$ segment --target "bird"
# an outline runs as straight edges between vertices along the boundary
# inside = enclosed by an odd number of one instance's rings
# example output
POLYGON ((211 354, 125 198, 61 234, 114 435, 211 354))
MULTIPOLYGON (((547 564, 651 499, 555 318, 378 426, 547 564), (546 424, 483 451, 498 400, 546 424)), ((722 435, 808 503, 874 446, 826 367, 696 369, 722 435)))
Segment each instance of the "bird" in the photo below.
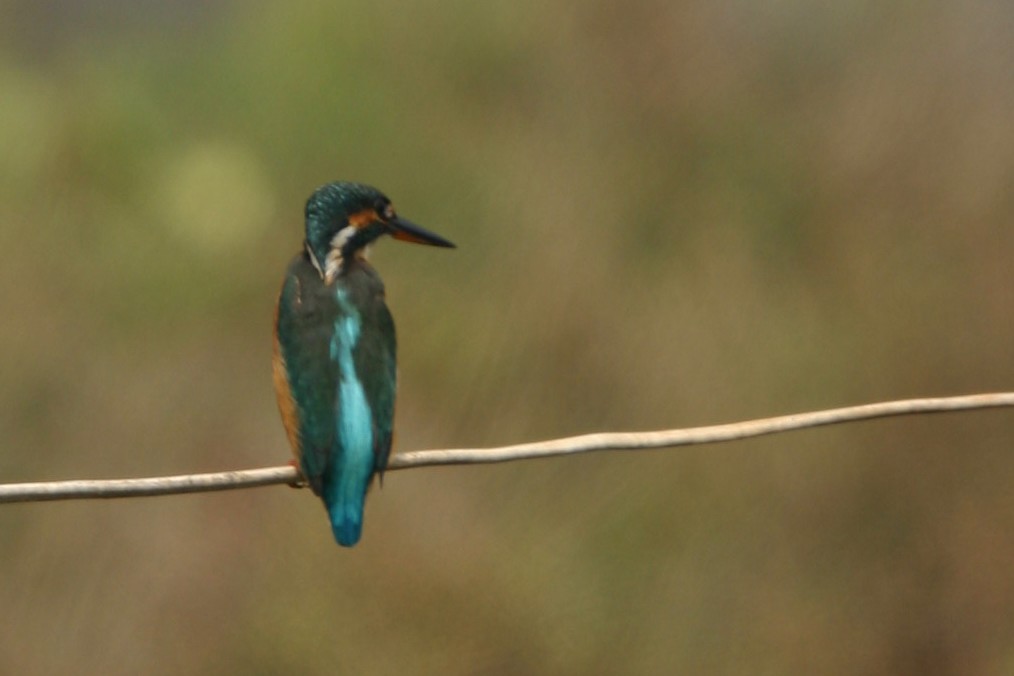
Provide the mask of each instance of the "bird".
POLYGON ((336 542, 345 547, 353 547, 361 538, 366 494, 375 474, 381 478, 391 452, 397 379, 395 323, 385 301, 385 286, 367 257, 374 243, 385 235, 407 242, 454 249, 455 244, 399 216, 388 197, 376 188, 356 182, 339 181, 325 184, 312 193, 305 205, 305 237, 303 248, 289 264, 277 301, 274 325, 273 380, 281 417, 301 476, 325 505, 336 542))

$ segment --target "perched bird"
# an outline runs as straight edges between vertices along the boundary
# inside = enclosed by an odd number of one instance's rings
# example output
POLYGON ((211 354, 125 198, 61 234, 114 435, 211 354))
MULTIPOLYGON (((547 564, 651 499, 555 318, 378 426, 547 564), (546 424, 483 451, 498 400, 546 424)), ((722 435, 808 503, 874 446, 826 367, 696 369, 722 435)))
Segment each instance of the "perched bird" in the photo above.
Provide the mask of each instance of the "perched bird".
POLYGON ((303 476, 327 508, 334 536, 339 544, 350 548, 360 540, 365 496, 374 475, 385 471, 391 446, 396 385, 396 343, 394 321, 385 303, 384 284, 366 258, 372 244, 383 235, 414 243, 453 248, 454 244, 398 216, 388 198, 375 188, 352 182, 332 182, 316 190, 306 203, 304 249, 289 265, 277 304, 274 337, 273 376, 278 403, 286 431, 303 476))

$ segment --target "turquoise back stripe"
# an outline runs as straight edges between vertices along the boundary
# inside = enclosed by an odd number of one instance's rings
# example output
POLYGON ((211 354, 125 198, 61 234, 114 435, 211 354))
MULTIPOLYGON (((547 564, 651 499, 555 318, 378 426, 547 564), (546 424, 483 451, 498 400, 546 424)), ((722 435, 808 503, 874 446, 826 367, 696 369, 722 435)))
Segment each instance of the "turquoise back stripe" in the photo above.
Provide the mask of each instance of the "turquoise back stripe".
POLYGON ((365 494, 374 469, 373 446, 373 414, 366 398, 365 392, 354 365, 353 352, 359 340, 362 326, 361 315, 348 298, 345 289, 337 286, 336 295, 341 312, 335 323, 335 332, 330 345, 330 356, 338 364, 340 375, 337 391, 336 448, 332 449, 334 468, 324 489, 324 495, 336 539, 343 545, 350 546, 357 542, 361 532, 365 494))

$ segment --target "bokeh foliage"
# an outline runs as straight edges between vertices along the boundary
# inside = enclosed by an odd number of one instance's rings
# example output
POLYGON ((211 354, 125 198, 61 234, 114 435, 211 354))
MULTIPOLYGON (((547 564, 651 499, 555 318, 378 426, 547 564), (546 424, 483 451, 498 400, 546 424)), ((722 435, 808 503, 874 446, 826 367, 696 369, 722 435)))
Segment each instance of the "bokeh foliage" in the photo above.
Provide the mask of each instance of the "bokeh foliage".
MULTIPOLYGON (((277 284, 300 239, 302 201, 319 183, 343 177, 377 184, 392 196, 402 213, 459 243, 454 253, 382 243, 375 253, 400 330, 399 449, 492 445, 593 431, 690 426, 877 400, 1013 389, 1014 356, 1014 11, 1004 2, 551 2, 35 3, 0 1, 0 428, 0 481, 151 475, 278 464, 288 456, 270 387, 270 323, 277 284)), ((715 447, 391 474, 369 500, 364 542, 352 552, 334 546, 320 506, 308 493, 277 489, 116 502, 18 505, 0 509, 0 602, 8 619, 0 637, 0 673, 843 673, 1010 673, 1014 668, 1014 418, 998 411, 861 424, 715 447)))

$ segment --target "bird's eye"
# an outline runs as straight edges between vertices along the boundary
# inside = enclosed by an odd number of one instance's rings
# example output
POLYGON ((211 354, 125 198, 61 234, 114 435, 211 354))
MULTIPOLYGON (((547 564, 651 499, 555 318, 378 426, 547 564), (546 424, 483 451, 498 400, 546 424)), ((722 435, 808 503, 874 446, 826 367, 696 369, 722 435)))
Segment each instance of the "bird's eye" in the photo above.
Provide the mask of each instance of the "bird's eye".
POLYGON ((385 220, 389 220, 395 218, 395 212, 392 204, 381 205, 377 212, 380 213, 385 220))

